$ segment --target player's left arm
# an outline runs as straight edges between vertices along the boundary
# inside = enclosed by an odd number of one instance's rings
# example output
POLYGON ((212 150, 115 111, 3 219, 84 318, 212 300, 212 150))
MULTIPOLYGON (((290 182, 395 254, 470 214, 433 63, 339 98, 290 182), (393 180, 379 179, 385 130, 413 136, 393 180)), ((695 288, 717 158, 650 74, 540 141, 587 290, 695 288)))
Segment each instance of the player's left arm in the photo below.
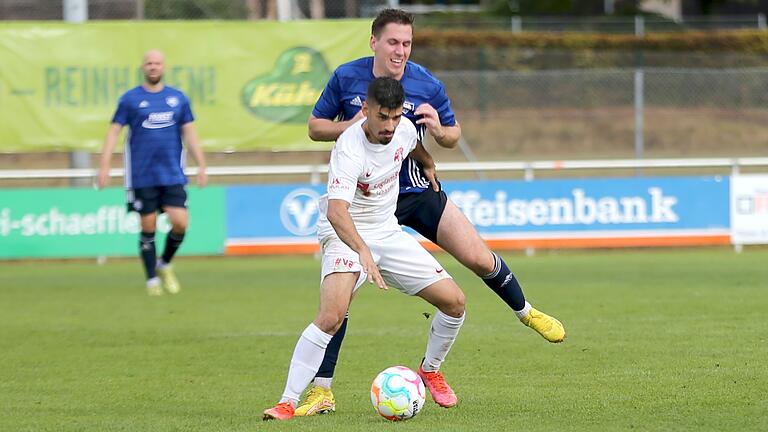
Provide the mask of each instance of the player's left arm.
POLYGON ((458 122, 451 126, 441 124, 440 118, 436 109, 428 103, 423 103, 417 107, 414 113, 421 117, 415 122, 426 127, 429 134, 433 136, 438 145, 445 148, 455 148, 457 145, 461 136, 461 128, 458 122))
POLYGON ((206 170, 206 164, 200 141, 199 136, 193 122, 187 122, 181 126, 184 143, 185 141, 187 147, 196 163, 198 168, 197 179, 197 183, 200 188, 205 187, 208 180, 206 170))
POLYGON ((461 128, 455 117, 450 100, 447 95, 443 84, 438 82, 436 93, 425 103, 418 106, 414 113, 420 117, 416 122, 418 124, 423 124, 429 133, 441 147, 448 148, 455 148, 461 137, 461 128))

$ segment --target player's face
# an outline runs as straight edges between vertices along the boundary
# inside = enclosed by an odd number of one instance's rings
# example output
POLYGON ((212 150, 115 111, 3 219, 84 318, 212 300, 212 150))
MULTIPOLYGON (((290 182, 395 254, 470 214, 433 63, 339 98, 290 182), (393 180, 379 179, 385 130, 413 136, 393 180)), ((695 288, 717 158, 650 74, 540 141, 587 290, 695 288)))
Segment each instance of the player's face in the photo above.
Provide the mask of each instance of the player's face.
POLYGON ((162 79, 164 71, 164 57, 158 52, 151 52, 145 55, 143 65, 143 70, 146 82, 152 85, 158 84, 162 79))
POLYGON ((374 75, 390 77, 396 79, 401 79, 405 70, 405 66, 411 52, 412 42, 412 26, 408 25, 393 23, 389 23, 382 30, 378 38, 371 36, 370 46, 374 53, 374 75))
POLYGON ((364 111, 367 115, 366 123, 367 127, 368 137, 371 142, 381 144, 388 144, 393 138, 395 130, 399 123, 402 117, 402 108, 389 109, 382 107, 376 103, 367 104, 366 100, 364 107, 364 111))

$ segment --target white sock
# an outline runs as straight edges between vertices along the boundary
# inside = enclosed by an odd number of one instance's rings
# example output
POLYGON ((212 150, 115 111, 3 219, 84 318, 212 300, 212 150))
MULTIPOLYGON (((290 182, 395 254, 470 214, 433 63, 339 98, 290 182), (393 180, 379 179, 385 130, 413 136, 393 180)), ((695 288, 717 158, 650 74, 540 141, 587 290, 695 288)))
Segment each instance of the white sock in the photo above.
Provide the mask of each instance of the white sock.
POLYGON ((529 312, 531 310, 532 306, 526 301, 523 309, 519 311, 515 311, 516 316, 520 319, 522 320, 529 312))
POLYGON ((330 389, 332 384, 333 377, 315 377, 314 382, 315 385, 321 387, 325 389, 330 389))
POLYGON ((297 405, 301 394, 312 380, 319 369, 323 359, 327 345, 333 336, 326 333, 321 330, 312 322, 303 332, 296 345, 291 361, 285 388, 280 402, 291 402, 294 407, 297 405))
POLYGON ((147 287, 152 287, 159 286, 161 283, 159 277, 155 277, 148 279, 146 283, 147 287))
POLYGON ((156 268, 159 269, 163 269, 169 266, 170 265, 169 263, 165 263, 162 259, 158 259, 156 264, 156 268))
POLYGON ((424 361, 422 366, 425 371, 429 372, 438 370, 445 359, 457 336, 466 316, 466 313, 457 318, 449 316, 438 310, 433 320, 428 340, 424 361))

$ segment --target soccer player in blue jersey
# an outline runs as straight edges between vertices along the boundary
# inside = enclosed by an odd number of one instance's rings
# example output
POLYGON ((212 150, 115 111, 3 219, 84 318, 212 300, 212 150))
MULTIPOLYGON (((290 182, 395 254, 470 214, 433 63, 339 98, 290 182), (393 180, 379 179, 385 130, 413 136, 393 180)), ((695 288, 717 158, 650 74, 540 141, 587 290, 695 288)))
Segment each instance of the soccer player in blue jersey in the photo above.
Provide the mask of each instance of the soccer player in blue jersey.
MULTIPOLYGON (((310 138, 317 141, 333 141, 349 126, 362 117, 361 107, 366 95, 367 84, 376 77, 390 77, 399 80, 405 89, 404 115, 419 127, 421 141, 427 132, 441 147, 455 148, 461 136, 461 128, 456 120, 442 83, 425 68, 408 60, 412 48, 413 16, 400 10, 386 9, 379 13, 373 22, 370 46, 374 55, 349 62, 337 68, 316 104, 308 123, 310 138)), ((433 162, 424 165, 409 158, 403 165, 400 174, 400 190, 396 214, 399 223, 414 229, 426 238, 435 243, 480 277, 514 312, 521 321, 541 334, 546 340, 556 343, 564 340, 565 330, 559 321, 535 309, 526 301, 519 283, 501 257, 490 250, 470 222, 440 188, 435 176, 433 162)), ((346 318, 329 343, 322 364, 304 401, 295 411, 298 416, 311 415, 335 410, 335 401, 330 388, 335 367, 347 324, 346 318)))
POLYGON ((185 157, 184 142, 198 165, 197 181, 201 188, 207 183, 206 166, 189 101, 184 93, 163 83, 164 55, 155 49, 144 54, 143 62, 144 83, 126 92, 120 99, 107 134, 101 155, 97 186, 102 188, 108 185, 111 157, 122 128, 127 125, 130 131, 124 149, 125 183, 127 191, 128 210, 139 212, 141 225, 140 244, 140 253, 147 279, 146 285, 148 294, 154 296, 163 294, 163 288, 171 294, 179 293, 180 285, 170 265, 172 259, 184 239, 188 223, 187 198, 185 187, 187 179, 184 173, 185 157), (172 227, 167 236, 165 247, 161 258, 157 260, 155 244, 156 219, 158 212, 166 212, 172 227))

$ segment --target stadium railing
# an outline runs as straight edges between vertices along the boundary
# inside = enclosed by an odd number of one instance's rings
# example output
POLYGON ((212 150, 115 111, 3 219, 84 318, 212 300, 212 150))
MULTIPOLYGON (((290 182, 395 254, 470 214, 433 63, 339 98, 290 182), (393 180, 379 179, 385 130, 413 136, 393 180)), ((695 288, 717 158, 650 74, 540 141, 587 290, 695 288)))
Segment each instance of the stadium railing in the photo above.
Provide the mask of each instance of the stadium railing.
MULTIPOLYGON (((733 158, 674 158, 640 159, 586 160, 549 160, 527 161, 471 162, 453 162, 439 163, 437 167, 439 173, 460 172, 473 172, 482 178, 484 173, 505 171, 522 173, 525 180, 534 180, 536 171, 590 170, 598 171, 605 169, 631 169, 718 168, 729 168, 732 175, 739 174, 741 167, 757 167, 768 166, 768 157, 737 157, 733 158)), ((327 172, 327 164, 306 164, 304 165, 262 165, 240 166, 212 166, 207 169, 208 176, 250 176, 307 175, 311 184, 320 184, 321 176, 327 172)), ((97 171, 93 169, 21 169, 19 170, 0 170, 0 180, 59 179, 63 178, 76 179, 93 178, 97 171)), ((110 177, 123 177, 124 169, 117 168, 110 170, 110 177)), ((194 176, 197 172, 197 168, 191 167, 186 170, 187 175, 194 176)))

